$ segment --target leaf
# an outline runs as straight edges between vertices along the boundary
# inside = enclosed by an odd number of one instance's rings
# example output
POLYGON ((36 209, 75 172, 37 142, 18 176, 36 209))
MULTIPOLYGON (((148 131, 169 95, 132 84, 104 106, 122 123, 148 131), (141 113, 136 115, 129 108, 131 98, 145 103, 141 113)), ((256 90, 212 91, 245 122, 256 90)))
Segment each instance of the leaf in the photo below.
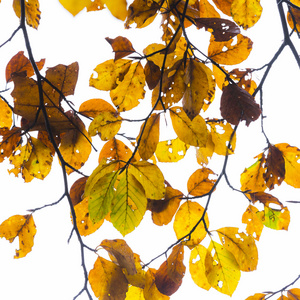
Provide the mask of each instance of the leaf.
POLYGON ((300 162, 299 164, 300 150, 296 147, 288 145, 290 144, 284 143, 279 143, 281 144, 276 144, 275 147, 280 150, 284 159, 285 163, 285 176, 284 181, 288 184, 296 188, 300 188, 300 162))
POLYGON ((200 168, 202 169, 197 169, 189 178, 187 184, 188 193, 191 195, 196 196, 202 196, 208 193, 210 193, 216 181, 215 179, 209 179, 210 174, 211 175, 215 175, 215 173, 211 170, 207 168, 200 168))
POLYGON ((111 139, 114 138, 116 134, 117 134, 121 127, 122 119, 117 111, 113 112, 109 111, 102 111, 96 116, 89 126, 88 131, 88 132, 90 136, 94 136, 97 134, 100 136, 101 140, 106 141, 111 139))
POLYGON ((270 144, 268 150, 268 154, 267 156, 265 165, 267 169, 266 170, 266 174, 265 172, 264 177, 266 184, 266 185, 271 191, 273 189, 275 184, 280 185, 284 179, 285 177, 285 163, 282 152, 275 146, 274 146, 270 144))
POLYGON ((125 0, 103 0, 103 1, 108 9, 109 9, 111 13, 114 17, 123 21, 125 21, 127 14, 127 1, 125 0))
POLYGON ((87 6, 90 4, 90 0, 59 0, 59 1, 66 10, 70 12, 73 16, 75 16, 87 6))
POLYGON ((192 248, 200 243, 205 237, 207 233, 205 228, 209 228, 209 221, 206 212, 203 217, 204 209, 201 205, 196 202, 191 201, 187 201, 181 205, 175 216, 173 227, 176 235, 177 239, 181 239, 182 237, 186 236, 186 240, 182 243, 190 248, 192 248), (196 229, 191 233, 191 232, 196 225, 197 225, 196 229), (203 225, 205 221, 206 226, 203 225), (200 219, 202 221, 199 223, 200 219))
POLYGON ((205 147, 196 148, 196 156, 198 164, 199 164, 202 166, 204 166, 208 164, 209 162, 209 158, 211 158, 214 152, 214 144, 212 140, 212 136, 210 132, 208 132, 208 136, 207 140, 206 145, 205 147))
POLYGON ((16 215, 9 218, 3 222, 0 226, 0 237, 3 237, 11 243, 12 243, 17 236, 19 239, 19 245, 20 249, 16 250, 16 254, 13 258, 21 258, 26 256, 31 251, 34 244, 34 237, 36 233, 36 227, 32 215, 16 215))
MULTIPOLYGON (((142 263, 139 255, 134 253, 133 252, 133 257, 136 271, 138 271, 136 273, 132 275, 128 274, 128 271, 125 269, 123 269, 123 272, 127 279, 129 284, 135 287, 142 289, 145 287, 145 283, 146 279, 145 277, 146 273, 143 268, 142 265, 142 263)), ((142 300, 144 298, 138 298, 138 300, 142 300)), ((130 299, 128 295, 128 293, 127 292, 127 297, 130 299)))
POLYGON ((99 221, 94 223, 90 218, 90 216, 88 206, 88 198, 86 197, 79 203, 74 206, 74 208, 76 216, 76 222, 80 235, 85 236, 89 235, 93 233, 99 229, 102 225, 104 221, 104 218, 99 221))
POLYGON ((224 294, 231 296, 235 290, 238 284, 241 275, 239 266, 235 258, 232 253, 228 251, 225 247, 213 241, 212 240, 208 248, 208 252, 212 255, 207 255, 205 260, 206 274, 208 281, 211 285, 215 289, 224 294))
POLYGON ((208 56, 212 59, 218 64, 231 65, 235 65, 240 63, 247 59, 252 49, 252 42, 249 38, 242 35, 243 34, 239 34, 235 37, 236 41, 237 39, 236 44, 233 38, 228 41, 220 42, 215 41, 213 37, 211 38, 210 43, 208 49, 208 56))
MULTIPOLYGON (((25 16, 27 24, 35 29, 37 29, 39 25, 41 12, 40 13, 39 6, 39 1, 37 0, 27 0, 24 2, 25 6, 25 16)), ((17 17, 21 19, 21 5, 20 0, 14 0, 13 3, 13 8, 17 17)))
POLYGON ((93 268, 89 273, 88 278, 90 284, 95 295, 99 299, 107 300, 109 299, 120 300, 124 300, 128 289, 128 285, 127 280, 120 267, 113 263, 99 256, 96 261, 93 268))
POLYGON ((241 190, 244 191, 259 192, 263 192, 267 188, 263 175, 264 174, 266 169, 264 165, 265 161, 265 157, 263 153, 262 153, 257 156, 256 155, 257 160, 253 165, 248 168, 245 169, 240 178, 241 186, 241 190))
POLYGON ((96 98, 97 99, 91 99, 84 102, 80 105, 79 110, 80 113, 88 117, 94 118, 100 113, 104 111, 114 112, 116 111, 114 107, 106 101, 105 100, 96 98))
POLYGON ((243 89, 238 86, 234 84, 230 84, 223 88, 223 92, 221 98, 221 104, 220 108, 222 117, 228 122, 234 125, 238 125, 240 121, 245 120, 247 127, 252 122, 258 119, 261 113, 261 110, 259 106, 255 101, 253 96, 243 89))
POLYGON ((213 0, 213 1, 217 8, 223 12, 225 14, 229 16, 231 16, 231 7, 233 0, 213 0))
POLYGON ((121 169, 129 159, 132 155, 132 152, 128 146, 127 146, 121 141, 115 138, 113 138, 104 144, 99 155, 98 161, 101 162, 103 158, 104 158, 110 161, 116 161, 118 162, 117 169, 121 169))
POLYGON ((0 163, 4 161, 5 158, 11 156, 11 155, 18 145, 21 139, 21 133, 20 128, 16 127, 14 127, 10 130, 7 128, 0 128, 0 136, 2 136, 0 144, 0 163))
POLYGON ((254 295, 247 298, 246 300, 265 300, 265 298, 266 294, 261 293, 258 293, 254 294, 254 295))
POLYGON ((141 125, 140 132, 136 140, 140 140, 140 144, 138 148, 139 153, 142 159, 146 160, 150 159, 153 155, 156 149, 157 145, 159 141, 159 132, 160 118, 160 114, 152 113, 150 117, 147 119, 147 123, 145 124, 146 121, 141 125))
POLYGON ((261 219, 258 217, 257 212, 258 214, 258 209, 255 207, 251 205, 249 205, 242 217, 242 222, 245 224, 247 224, 246 231, 247 233, 251 235, 258 241, 260 238, 263 228, 264 224, 263 226, 261 219))
POLYGON ((101 242, 100 247, 104 248, 109 254, 110 257, 113 262, 120 267, 126 269, 129 275, 133 275, 137 273, 136 266, 135 268, 134 254, 133 252, 126 242, 126 241, 119 239, 117 239, 111 240, 106 239, 101 242))
POLYGON ((131 65, 123 80, 119 83, 117 87, 110 92, 110 96, 114 104, 120 112, 130 110, 135 107, 139 104, 139 100, 144 98, 145 94, 144 85, 145 87, 145 77, 144 70, 140 62, 136 62, 131 65))
POLYGON ((155 154, 159 162, 176 162, 182 159, 185 155, 188 149, 189 149, 189 145, 184 143, 178 138, 174 139, 164 141, 160 141, 157 145, 156 149, 155 154))
POLYGON ((147 209, 149 209, 152 213, 152 217, 153 223, 159 226, 166 225, 170 223, 178 208, 182 197, 183 197, 183 194, 178 190, 174 189, 171 187, 166 187, 166 191, 165 198, 162 200, 149 200, 148 198, 148 204, 147 209))
POLYGON ((290 213, 287 207, 285 207, 279 210, 270 208, 271 207, 265 206, 263 211, 258 212, 257 214, 261 221, 266 227, 277 230, 288 230, 288 228, 290 221, 290 213))
POLYGON ((287 293, 288 299, 293 300, 299 300, 300 298, 300 289, 298 288, 292 288, 294 289, 287 290, 287 293))
MULTIPOLYGON (((218 17, 202 17, 200 18, 196 18, 195 21, 196 25, 198 29, 201 28, 205 27, 206 30, 211 31, 213 35, 216 42, 220 42, 227 41, 231 39, 241 32, 238 26, 233 22, 229 20, 220 18, 218 17)), ((201 11, 200 14, 201 16, 201 11)))
POLYGON ((185 273, 185 265, 183 264, 184 252, 184 247, 181 243, 172 248, 172 252, 165 262, 162 264, 155 274, 155 283, 157 288, 161 293, 165 295, 170 296, 176 292, 182 283, 182 279, 185 273))
POLYGON ((239 228, 231 227, 226 227, 217 230, 218 234, 223 245, 227 250, 233 254, 236 260, 239 265, 241 271, 247 272, 256 270, 258 261, 258 251, 253 237, 242 232, 239 232, 239 228))
POLYGON ((172 107, 170 110, 170 114, 174 130, 179 138, 185 143, 193 146, 202 147, 206 145, 207 137, 207 129, 206 124, 203 118, 199 115, 197 116, 191 121, 181 107, 172 107))
POLYGON ((236 135, 234 132, 234 136, 231 140, 230 148, 228 147, 228 143, 233 133, 233 130, 230 124, 223 121, 219 122, 214 122, 214 120, 210 120, 212 121, 208 123, 211 129, 211 135, 212 141, 214 145, 214 149, 213 151, 219 155, 224 155, 231 154, 234 152, 236 144, 236 135))
POLYGON ((145 71, 145 79, 149 89, 151 90, 155 88, 159 81, 161 77, 161 72, 159 67, 154 63, 150 60, 147 60, 144 71, 145 71))
POLYGON ((140 182, 143 187, 145 191, 146 198, 150 199, 159 200, 165 196, 165 192, 166 188, 165 189, 164 179, 163 175, 161 171, 157 166, 146 161, 139 161, 141 162, 132 163, 129 169, 131 174, 140 182))
POLYGON ((234 0, 232 1, 231 10, 231 14, 233 19, 238 25, 243 27, 243 29, 247 29, 251 27, 256 24, 256 23, 260 18, 262 12, 262 8, 260 4, 260 0, 234 0))
MULTIPOLYGON (((64 161, 73 167, 78 170, 83 166, 88 159, 91 152, 91 141, 86 130, 82 121, 77 117, 74 118, 74 123, 76 123, 77 127, 76 129, 72 129, 61 135, 61 143, 59 149, 63 157, 64 161)), ((71 174, 74 170, 68 167, 66 169, 67 174, 71 174)))
POLYGON ((11 109, 6 102, 1 99, 0 100, 0 128, 11 128, 13 122, 12 117, 12 111, 11 109))
MULTIPOLYGON (((193 120, 199 113, 204 104, 204 100, 207 96, 209 91, 209 86, 208 79, 211 74, 208 74, 207 71, 208 68, 203 64, 193 59, 188 59, 187 65, 184 79, 186 86, 185 92, 183 98, 183 109, 189 118, 193 120)), ((212 78, 209 79, 212 80, 212 78)))
POLYGON ((199 13, 201 18, 220 18, 220 15, 216 10, 212 4, 207 0, 200 0, 199 7, 199 13))
POLYGON ((105 8, 104 5, 104 0, 94 0, 94 1, 89 3, 89 5, 87 5, 87 12, 92 11, 97 11, 101 10, 105 8))
POLYGON ((140 223, 146 211, 147 201, 143 187, 139 181, 130 173, 127 170, 120 175, 120 180, 118 184, 115 196, 113 200, 112 206, 112 210, 110 216, 111 221, 115 228, 124 236, 133 231, 140 223))
POLYGON ((121 36, 119 36, 114 39, 109 38, 105 38, 108 43, 112 46, 113 50, 114 53, 115 51, 115 61, 122 58, 127 56, 130 54, 135 52, 131 42, 126 38, 121 36))
POLYGON ((208 291, 211 287, 211 286, 207 279, 206 275, 206 271, 205 264, 206 256, 209 255, 208 251, 203 245, 199 244, 192 249, 189 260, 189 270, 192 278, 195 283, 196 284, 200 287, 208 291))
POLYGON ((146 0, 134 0, 130 5, 128 9, 128 13, 127 18, 125 24, 125 28, 129 29, 131 24, 136 23, 136 28, 142 28, 147 26, 152 23, 157 14, 158 11, 160 7, 160 4, 156 1, 152 1, 150 2, 146 0))
POLYGON ((96 78, 92 74, 89 81, 90 86, 100 90, 108 91, 116 88, 118 85, 124 78, 130 67, 132 61, 130 60, 120 59, 116 61, 112 59, 104 62, 96 66, 97 67, 93 70, 99 74, 96 78))
POLYGON ((156 300, 169 300, 170 298, 170 297, 161 293, 157 288, 155 282, 155 276, 156 270, 152 269, 148 269, 146 273, 146 278, 144 292, 144 298, 147 300, 155 299, 156 300))
POLYGON ((86 177, 82 177, 78 179, 72 184, 72 185, 70 189, 70 196, 72 203, 73 206, 75 206, 83 200, 84 189, 85 189, 87 179, 89 179, 86 177))
MULTIPOLYGON (((34 75, 34 71, 29 59, 28 58, 24 56, 24 51, 20 51, 15 55, 14 55, 8 63, 6 67, 6 72, 5 70, 6 76, 6 82, 10 82, 12 79, 11 77, 13 73, 20 73, 25 71, 27 75, 27 77, 30 77, 34 75)), ((43 68, 45 61, 45 59, 41 59, 39 62, 35 62, 39 70, 43 68)))

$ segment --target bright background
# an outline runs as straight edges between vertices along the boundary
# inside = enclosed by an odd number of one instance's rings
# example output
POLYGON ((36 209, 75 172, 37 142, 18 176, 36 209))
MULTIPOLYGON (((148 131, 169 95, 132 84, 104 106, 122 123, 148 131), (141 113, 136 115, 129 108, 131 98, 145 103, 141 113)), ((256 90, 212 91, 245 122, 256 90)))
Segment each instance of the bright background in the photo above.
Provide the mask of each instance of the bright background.
MULTIPOLYGON (((72 227, 67 199, 64 199, 60 204, 35 212, 34 217, 37 228, 33 250, 24 259, 14 260, 13 257, 19 241, 10 244, 4 239, 0 239, 0 299, 16 300, 21 299, 42 300, 59 299, 67 300, 72 299, 82 289, 84 281, 77 238, 73 236, 69 244, 67 243, 72 227)), ((89 78, 97 64, 114 57, 110 46, 103 38, 107 37, 114 38, 121 35, 130 39, 135 49, 140 53, 149 43, 158 42, 162 31, 158 31, 159 17, 153 26, 140 30, 124 30, 122 22, 112 17, 108 10, 92 13, 83 12, 74 18, 56 1, 40 0, 41 20, 38 31, 28 28, 32 48, 36 61, 46 57, 46 67, 52 67, 58 64, 69 64, 75 61, 79 62, 79 77, 74 97, 68 97, 78 109, 81 102, 93 98, 102 98, 109 101, 109 95, 87 86, 89 78)), ((259 262, 257 271, 242 274, 238 287, 232 298, 242 300, 257 292, 278 290, 295 279, 300 274, 299 235, 300 222, 299 218, 300 206, 296 204, 288 204, 291 214, 291 223, 288 231, 274 231, 265 227, 258 245, 259 251, 259 262)), ((299 71, 290 51, 286 48, 284 57, 277 61, 264 87, 264 100, 265 130, 272 144, 284 142, 300 147, 300 141, 298 128, 300 103, 299 94, 299 71)), ((34 180, 30 183, 24 184, 23 180, 7 173, 8 163, 0 164, 1 187, 0 202, 0 223, 15 214, 27 214, 26 210, 38 207, 57 201, 63 193, 63 185, 61 171, 55 158, 52 172, 44 181, 34 180)), ((264 11, 260 21, 245 33, 255 42, 250 57, 242 66, 255 68, 263 65, 271 59, 281 43, 283 36, 275 1, 261 1, 264 11)), ((159 227, 151 223, 151 216, 148 211, 139 227, 125 238, 127 242, 134 252, 139 254, 144 264, 167 249, 176 239, 172 226, 159 227)), ((231 183, 236 189, 240 187, 239 178, 245 167, 249 167, 254 162, 253 157, 262 152, 266 145, 258 120, 247 128, 243 125, 238 129, 236 155, 230 157, 227 171, 231 183)), ((238 193, 234 192, 222 181, 213 195, 209 208, 210 230, 227 226, 244 227, 241 223, 241 218, 248 205, 246 199, 238 193)), ((186 193, 186 183, 189 176, 200 167, 196 162, 194 149, 190 148, 186 158, 178 163, 160 165, 166 179, 173 187, 186 193)), ((225 299, 229 297, 212 289, 206 292, 194 284, 187 270, 182 286, 170 299, 178 300, 187 297, 191 300, 225 299)), ((10 37, 19 22, 12 9, 12 1, 3 1, 0 5, 0 44, 10 37)), ((27 55, 21 31, 13 40, 0 50, 0 90, 5 90, 5 66, 14 54, 22 50, 27 55)), ((105 238, 111 239, 123 237, 106 221, 98 232, 84 239, 85 243, 91 247, 96 247, 105 238)), ((271 193, 284 203, 289 200, 300 200, 299 191, 284 184, 271 193)), ((203 30, 188 31, 193 43, 205 52, 209 35, 203 30)), ((224 158, 214 155, 212 161, 208 166, 217 174, 221 172, 224 158)), ((98 151, 93 156, 83 169, 83 173, 90 174, 97 164, 98 151)), ((219 97, 217 96, 207 114, 212 117, 219 117, 219 97)), ((93 253, 85 252, 88 271, 92 268, 96 257, 93 253)), ((140 109, 138 117, 132 112, 135 118, 142 118, 148 114, 148 110, 140 109)), ((163 257, 153 263, 150 267, 158 268, 165 258, 163 257)), ((137 137, 138 129, 131 126, 129 136, 137 137)), ((186 267, 188 267, 189 250, 185 249, 186 267)), ((94 138, 95 147, 100 150, 102 144, 94 138)), ((76 175, 70 175, 70 185, 77 179, 76 175)), ((77 299, 84 300, 89 298, 84 294, 77 299)), ((262 73, 256 73, 258 84, 262 73)), ((206 199, 200 199, 199 203, 204 206, 206 199)), ((300 51, 300 43, 296 40, 296 46, 300 51)), ((100 255, 106 257, 105 251, 101 250, 100 255)), ((9 100, 9 92, 3 95, 9 100)), ((127 129, 122 127, 121 131, 128 133, 127 129)), ((162 140, 168 136, 162 132, 162 140)), ((202 243, 207 246, 209 238, 202 243)), ((12 90, 11 83, 8 87, 12 90)))

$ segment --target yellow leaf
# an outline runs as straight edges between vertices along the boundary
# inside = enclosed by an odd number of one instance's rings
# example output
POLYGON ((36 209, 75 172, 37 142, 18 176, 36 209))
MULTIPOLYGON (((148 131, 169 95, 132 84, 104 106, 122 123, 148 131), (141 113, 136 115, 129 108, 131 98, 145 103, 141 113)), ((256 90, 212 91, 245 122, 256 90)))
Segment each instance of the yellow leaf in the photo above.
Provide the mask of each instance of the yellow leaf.
POLYGON ((292 288, 294 289, 287 290, 287 293, 288 299, 293 300, 299 300, 300 298, 300 289, 298 288, 292 288))
POLYGON ((192 278, 195 283, 196 284, 200 287, 208 291, 211 287, 211 286, 207 279, 206 274, 206 270, 205 265, 206 255, 209 255, 208 251, 205 247, 201 245, 196 245, 192 250, 190 255, 189 264, 189 270, 192 278))
POLYGON ((13 127, 10 131, 8 128, 0 128, 0 134, 1 138, 0 145, 0 162, 3 162, 5 158, 11 156, 12 153, 15 149, 19 143, 21 138, 21 129, 17 127, 13 127))
POLYGON ((142 288, 131 285, 129 285, 125 300, 145 300, 143 293, 143 289, 142 288))
POLYGON ((202 147, 206 145, 208 132, 207 129, 206 124, 203 118, 199 115, 197 116, 191 121, 181 107, 172 107, 170 110, 170 114, 174 130, 178 137, 185 143, 194 146, 198 147, 202 147))
POLYGON ((229 16, 231 16, 231 5, 233 1, 234 0, 213 0, 213 1, 217 8, 223 12, 225 14, 229 16))
POLYGON ((144 70, 140 62, 136 62, 131 65, 123 80, 121 81, 115 89, 111 90, 110 95, 112 101, 117 108, 121 112, 130 110, 135 107, 139 104, 139 100, 144 98, 145 92, 144 88, 145 84, 145 77, 144 70))
POLYGON ((153 113, 147 120, 147 122, 145 126, 145 121, 141 126, 140 132, 136 140, 137 140, 141 139, 140 144, 138 150, 140 155, 142 159, 147 160, 152 157, 156 149, 157 145, 159 141, 159 132, 160 118, 160 114, 157 114, 153 113))
POLYGON ((155 154, 159 162, 176 162, 182 159, 185 155, 189 147, 189 145, 184 143, 178 138, 174 139, 159 142, 156 149, 155 154))
POLYGON ((79 110, 80 113, 86 116, 94 118, 101 112, 106 111, 114 112, 116 111, 114 107, 106 101, 101 99, 95 98, 97 99, 91 99, 84 102, 80 105, 79 110))
POLYGON ((210 192, 212 189, 216 181, 215 179, 209 179, 209 176, 214 175, 215 175, 213 171, 207 168, 203 168, 196 170, 189 178, 187 184, 188 193, 191 195, 196 196, 202 196, 210 192))
POLYGON ((150 199, 159 200, 164 197, 166 188, 164 182, 164 177, 161 171, 157 166, 146 161, 139 161, 141 162, 132 163, 129 169, 130 173, 140 182, 143 187, 145 191, 146 198, 150 199))
POLYGON ((246 300, 264 300, 266 295, 262 293, 258 293, 254 294, 254 295, 247 298, 246 300))
MULTIPOLYGON (((37 29, 39 25, 40 17, 41 13, 39 9, 39 1, 37 0, 28 0, 24 2, 25 4, 25 15, 27 24, 32 27, 36 29, 37 29)), ((22 17, 21 16, 21 5, 20 0, 14 0, 13 3, 13 8, 18 18, 22 17)))
POLYGON ((80 235, 85 236, 92 234, 100 228, 104 221, 104 219, 101 220, 95 223, 91 221, 89 214, 88 205, 88 199, 87 197, 84 199, 79 203, 74 206, 74 208, 76 215, 76 221, 77 225, 80 235))
POLYGON ((110 240, 105 239, 101 243, 99 247, 101 247, 105 249, 109 254, 110 258, 114 263, 122 268, 126 269, 129 275, 133 275, 137 273, 136 266, 135 268, 134 254, 130 247, 128 245, 125 240, 119 239, 110 240))
POLYGON ((108 300, 109 299, 120 300, 124 300, 128 289, 128 284, 127 280, 120 267, 113 263, 99 256, 96 261, 92 270, 89 272, 88 279, 92 289, 95 295, 98 299, 108 300))
POLYGON ((247 224, 246 231, 247 233, 251 235, 257 240, 259 240, 264 226, 261 221, 257 214, 258 213, 258 209, 255 207, 251 205, 249 205, 247 209, 244 213, 242 217, 242 222, 245 224, 247 224))
POLYGON ((111 221, 114 227, 124 236, 133 231, 140 223, 146 211, 147 201, 144 190, 140 182, 126 169, 120 176, 120 180, 117 187, 115 196, 112 203, 112 208, 110 216, 111 221))
POLYGON ((264 211, 257 212, 257 216, 266 227, 277 230, 288 230, 288 228, 290 221, 290 213, 287 207, 283 207, 281 210, 273 209, 267 206, 264 206, 264 211))
POLYGON ((118 85, 124 78, 130 67, 132 61, 130 60, 120 59, 116 61, 112 59, 104 62, 96 66, 97 67, 93 70, 99 74, 96 78, 92 74, 90 78, 89 85, 97 89, 107 91, 115 89, 118 85))
POLYGON ((256 269, 258 261, 258 251, 253 237, 242 232, 239 232, 239 228, 230 227, 226 227, 217 230, 221 241, 223 245, 227 250, 233 254, 236 260, 239 265, 241 271, 245 271, 245 272, 257 270, 256 269))
MULTIPOLYGON (((130 285, 142 289, 145 287, 145 282, 146 278, 145 277, 146 273, 143 268, 142 265, 142 263, 139 255, 134 253, 133 255, 136 271, 137 271, 136 274, 132 275, 130 275, 126 269, 123 269, 123 273, 124 273, 130 285)), ((140 298, 137 299, 141 300, 140 298)))
POLYGON ((13 258, 20 258, 24 257, 31 251, 34 244, 34 237, 36 233, 36 229, 34 221, 32 215, 15 215, 4 221, 0 226, 0 237, 3 237, 11 243, 13 242, 16 237, 19 237, 19 245, 20 249, 16 250, 16 254, 13 258))
POLYGON ((198 164, 202 165, 203 166, 208 164, 209 160, 209 158, 211 158, 214 152, 214 144, 212 140, 212 136, 210 132, 208 132, 208 136, 207 140, 206 145, 205 147, 196 148, 196 156, 198 164))
POLYGON ((122 119, 116 111, 115 112, 107 111, 102 111, 96 116, 89 126, 88 132, 90 136, 94 136, 97 134, 100 136, 101 140, 106 141, 111 139, 117 134, 121 127, 122 119))
POLYGON ((281 152, 285 162, 285 176, 284 181, 288 184, 296 188, 300 188, 300 165, 299 161, 300 155, 300 149, 297 148, 286 143, 282 143, 274 145, 281 151, 281 152))
POLYGON ((214 145, 214 152, 220 155, 232 154, 234 151, 236 144, 236 135, 235 133, 231 141, 231 146, 232 147, 228 148, 228 142, 233 132, 232 126, 227 122, 226 121, 218 122, 213 122, 213 119, 212 122, 208 123, 211 128, 211 133, 212 141, 214 145))
POLYGON ((159 226, 166 225, 171 222, 171 221, 179 206, 181 199, 183 195, 179 190, 174 189, 171 187, 166 187, 166 192, 165 199, 161 200, 149 200, 148 198, 148 204, 147 209, 149 209, 152 213, 152 217, 153 223, 159 226))
POLYGON ((159 300, 169 300, 170 298, 170 297, 161 293, 157 288, 155 282, 155 276, 156 270, 150 268, 150 269, 147 270, 146 275, 146 279, 144 291, 144 296, 145 300, 154 300, 152 299, 159 300))
POLYGON ((9 129, 12 125, 12 111, 9 107, 6 102, 0 99, 0 128, 1 128, 5 127, 9 129))
POLYGON ((216 62, 220 64, 229 65, 233 65, 238 64, 246 60, 250 53, 252 49, 252 42, 249 38, 242 35, 243 34, 238 34, 234 39, 230 39, 229 41, 221 42, 216 42, 212 36, 208 50, 208 56, 216 62), (234 40, 235 38, 238 40, 235 44, 234 40))
POLYGON ((207 214, 203 218, 204 209, 201 205, 196 202, 187 201, 181 205, 175 216, 173 227, 177 238, 178 239, 190 234, 190 233, 197 224, 196 229, 192 232, 190 236, 187 236, 185 241, 183 243, 189 247, 192 248, 200 243, 205 237, 207 233, 203 222, 205 222, 207 229, 209 226, 209 222, 207 214), (205 221, 201 221, 198 225, 200 219, 205 221))
POLYGON ((200 14, 200 18, 220 18, 220 15, 216 10, 209 2, 208 0, 200 0, 199 6, 200 14))
POLYGON ((245 169, 240 178, 241 186, 241 190, 244 191, 249 191, 253 193, 256 192, 263 192, 267 188, 266 185, 263 175, 265 172, 265 167, 263 166, 265 161, 265 157, 263 153, 262 153, 257 156, 256 155, 257 160, 253 165, 248 168, 245 169))
POLYGON ((208 281, 211 285, 215 289, 224 294, 231 296, 235 290, 237 286, 240 279, 241 274, 239 266, 235 258, 232 253, 228 251, 225 247, 213 241, 212 240, 208 248, 208 252, 212 255, 207 255, 205 260, 206 274, 208 281))
POLYGON ((127 4, 126 0, 102 0, 103 2, 110 11, 113 16, 120 20, 125 21, 127 14, 127 4))
POLYGON ((105 8, 104 5, 104 0, 90 0, 89 6, 88 4, 87 7, 87 12, 92 11, 97 11, 101 10, 105 8))
MULTIPOLYGON (((83 123, 78 129, 72 129, 61 135, 61 143, 59 149, 65 161, 66 162, 77 170, 81 168, 88 159, 91 152, 91 142, 88 133, 84 127, 83 123)), ((68 174, 72 173, 74 169, 67 167, 66 170, 68 174)), ((81 120, 80 123, 77 124, 81 124, 81 120)))
POLYGON ((87 6, 90 4, 91 0, 59 0, 59 1, 66 10, 70 12, 73 16, 75 16, 87 6))
POLYGON ((244 27, 242 28, 247 29, 253 26, 260 18, 262 12, 262 8, 260 4, 260 0, 233 0, 231 7, 231 14, 233 18, 233 19, 238 25, 244 27))

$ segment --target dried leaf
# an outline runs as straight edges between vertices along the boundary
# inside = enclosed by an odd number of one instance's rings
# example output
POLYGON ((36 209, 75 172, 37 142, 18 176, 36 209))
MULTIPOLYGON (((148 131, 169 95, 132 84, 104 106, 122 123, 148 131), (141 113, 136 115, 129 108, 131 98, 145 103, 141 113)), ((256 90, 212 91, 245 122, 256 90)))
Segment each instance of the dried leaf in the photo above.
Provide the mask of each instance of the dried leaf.
POLYGON ((223 12, 225 14, 229 16, 231 16, 231 5, 233 1, 234 0, 213 0, 213 1, 217 8, 223 12))
POLYGON ((115 61, 122 58, 127 56, 130 54, 135 52, 135 50, 132 45, 130 41, 126 38, 121 36, 119 36, 114 39, 108 38, 107 36, 106 40, 112 47, 113 48, 113 52, 115 52, 115 61))
POLYGON ((246 231, 246 232, 254 237, 257 241, 259 240, 264 226, 261 221, 257 214, 258 213, 258 209, 255 207, 251 205, 249 205, 242 217, 242 222, 245 224, 247 224, 246 231))
POLYGON ((144 294, 145 300, 149 300, 153 299, 158 300, 169 300, 170 298, 170 297, 161 293, 157 288, 155 282, 155 276, 156 270, 150 268, 150 269, 147 270, 146 275, 146 279, 145 283, 144 294))
POLYGON ((83 200, 83 196, 86 183, 86 182, 88 178, 86 177, 81 177, 74 182, 70 189, 70 196, 73 206, 75 206, 83 200))
POLYGON ((202 196, 210 192, 211 192, 212 189, 216 181, 215 179, 209 179, 210 174, 211 175, 215 175, 215 173, 211 170, 207 168, 203 168, 196 170, 189 178, 187 184, 188 193, 191 195, 196 196, 202 196))
POLYGON ((100 113, 104 111, 116 112, 114 111, 116 111, 114 107, 106 101, 102 99, 97 98, 95 99, 91 99, 86 101, 81 104, 79 108, 79 112, 84 115, 89 117, 94 118, 100 113))
POLYGON ((155 88, 159 81, 161 77, 161 72, 159 66, 158 66, 153 62, 151 60, 147 60, 147 62, 145 66, 145 79, 149 89, 151 90, 155 88))
POLYGON ((21 139, 21 132, 20 128, 16 127, 14 127, 10 130, 7 128, 0 128, 0 134, 1 138, 0 145, 0 163, 4 161, 4 159, 10 156, 12 156, 11 155, 18 145, 21 139))

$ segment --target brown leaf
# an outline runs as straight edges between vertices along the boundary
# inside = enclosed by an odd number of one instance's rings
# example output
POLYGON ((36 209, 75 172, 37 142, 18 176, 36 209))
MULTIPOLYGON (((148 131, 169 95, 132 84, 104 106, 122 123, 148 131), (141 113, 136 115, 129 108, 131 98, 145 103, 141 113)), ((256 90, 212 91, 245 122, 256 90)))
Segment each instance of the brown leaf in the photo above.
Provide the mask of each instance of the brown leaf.
POLYGON ((73 206, 74 206, 79 203, 83 200, 82 197, 83 196, 86 183, 88 177, 82 177, 80 178, 74 182, 70 190, 70 196, 73 206))
POLYGON ((252 193, 248 194, 250 197, 253 204, 258 201, 266 206, 270 207, 269 206, 270 204, 274 204, 279 206, 282 208, 284 208, 283 204, 275 197, 270 194, 263 192, 255 192, 257 193, 252 193))
POLYGON ((8 128, 0 128, 0 138, 1 136, 0 143, 0 162, 3 162, 6 157, 9 157, 18 145, 21 139, 21 129, 17 127, 13 127, 10 131, 8 128))
POLYGON ((240 29, 239 28, 235 23, 231 21, 226 19, 216 18, 196 18, 195 20, 197 28, 201 28, 205 27, 205 30, 209 30, 210 32, 212 29, 212 34, 214 35, 215 41, 219 42, 223 41, 227 41, 234 37, 235 36, 240 33, 240 29))
POLYGON ((223 92, 221 98, 221 104, 220 108, 222 117, 230 123, 234 125, 238 125, 240 121, 245 120, 247 127, 253 121, 255 121, 261 115, 261 110, 259 106, 255 101, 253 96, 243 89, 238 86, 234 84, 229 84, 223 88, 223 92))
POLYGON ((112 46, 113 50, 114 53, 115 51, 115 61, 124 57, 130 54, 135 52, 135 50, 132 45, 130 41, 126 38, 121 36, 119 36, 114 39, 109 38, 107 37, 105 38, 108 43, 112 46))
POLYGON ((264 173, 264 178, 266 182, 267 187, 271 190, 273 189, 275 184, 280 185, 284 179, 285 177, 285 162, 281 151, 276 147, 272 145, 269 145, 269 149, 268 154, 266 160, 266 164, 267 170, 265 174, 264 173))
POLYGON ((146 82, 150 90, 154 89, 158 83, 161 77, 161 75, 160 68, 153 62, 149 60, 148 60, 145 66, 145 72, 146 82))

